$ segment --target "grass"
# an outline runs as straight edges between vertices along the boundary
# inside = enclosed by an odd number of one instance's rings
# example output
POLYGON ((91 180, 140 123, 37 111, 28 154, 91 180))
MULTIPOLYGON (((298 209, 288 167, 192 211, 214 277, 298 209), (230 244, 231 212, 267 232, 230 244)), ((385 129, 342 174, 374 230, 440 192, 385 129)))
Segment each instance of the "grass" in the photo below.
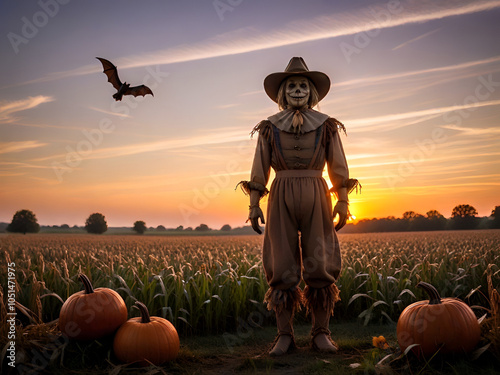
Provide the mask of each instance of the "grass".
MULTIPOLYGON (((371 343, 371 336, 386 335, 396 348, 394 326, 402 310, 412 302, 427 298, 415 285, 422 280, 433 284, 443 297, 458 297, 474 308, 478 318, 488 311, 483 327, 485 340, 495 344, 480 358, 488 358, 491 352, 499 353, 497 320, 491 318, 494 309, 489 302, 488 276, 493 287, 498 287, 500 278, 500 230, 467 231, 369 234, 340 234, 343 266, 338 282, 342 300, 336 306, 332 327, 343 349, 341 354, 327 360, 305 349, 283 359, 272 359, 262 354, 275 335, 274 318, 261 303, 267 287, 261 264, 261 236, 201 236, 191 237, 66 234, 0 235, 0 285, 7 285, 6 265, 15 261, 16 283, 16 301, 26 308, 27 314, 17 313, 18 352, 22 361, 31 362, 36 353, 50 353, 37 359, 50 363, 50 368, 83 373, 88 369, 129 373, 130 369, 115 362, 108 341, 82 344, 64 342, 58 334, 56 320, 64 300, 82 288, 78 279, 79 272, 87 274, 95 286, 115 289, 125 300, 131 317, 137 315, 130 308, 137 299, 146 304, 151 314, 169 319, 179 332, 183 346, 179 359, 167 368, 168 372, 186 373, 230 368, 240 373, 289 371, 288 362, 299 372, 317 373, 345 370, 350 363, 360 363, 363 370, 375 371, 375 355, 371 343)), ((459 358, 433 364, 443 373, 453 373, 453 369, 477 365, 473 361, 459 358)), ((402 373, 429 373, 427 365, 422 368, 416 363, 404 364, 405 359, 392 363, 402 373)), ((309 318, 301 311, 296 318, 299 335, 305 339, 298 346, 306 346, 309 318)), ((7 344, 7 326, 0 325, 0 342, 2 349, 7 344)), ((6 291, 4 287, 0 310, 1 320, 5 319, 6 291)))
MULTIPOLYGON (((276 333, 274 326, 255 329, 247 335, 241 337, 236 345, 230 347, 224 335, 202 335, 181 338, 181 351, 176 360, 161 367, 155 366, 144 368, 121 364, 114 356, 111 349, 112 338, 107 338, 85 344, 73 342, 65 343, 52 360, 42 361, 39 354, 37 364, 41 365, 36 371, 41 374, 139 374, 253 374, 375 374, 375 366, 379 359, 396 348, 395 325, 381 324, 365 326, 359 322, 343 322, 330 324, 333 336, 342 349, 336 354, 317 353, 310 348, 309 338, 310 324, 295 325, 298 348, 289 354, 282 357, 270 357, 267 352, 276 333), (371 345, 373 334, 384 335, 392 348, 382 353, 371 345), (349 365, 359 362, 363 367, 352 370, 349 365)), ((411 374, 497 374, 498 362, 491 356, 485 356, 476 361, 461 357, 437 357, 427 364, 410 357, 406 357, 393 365, 388 373, 411 374)), ((65 340, 55 341, 55 347, 65 340)))

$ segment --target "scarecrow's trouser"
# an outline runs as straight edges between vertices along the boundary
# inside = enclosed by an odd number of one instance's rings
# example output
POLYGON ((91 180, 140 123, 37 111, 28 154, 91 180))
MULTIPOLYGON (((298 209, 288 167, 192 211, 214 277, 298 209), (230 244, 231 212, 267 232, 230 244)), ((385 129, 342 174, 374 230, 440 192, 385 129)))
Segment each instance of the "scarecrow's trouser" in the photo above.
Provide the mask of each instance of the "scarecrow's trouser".
POLYGON ((279 171, 271 187, 267 211, 267 217, 263 249, 263 265, 267 280, 270 286, 265 298, 268 308, 276 311, 278 327, 278 336, 285 334, 293 335, 292 321, 294 313, 302 302, 312 314, 313 321, 312 334, 313 338, 320 333, 325 333, 329 338, 330 332, 328 326, 339 292, 335 284, 341 268, 341 259, 339 243, 334 229, 331 199, 325 180, 321 176, 321 171, 305 170, 300 171, 279 171), (302 278, 306 282, 306 287, 303 294, 298 287, 302 278))
POLYGON ((312 170, 292 171, 278 171, 270 190, 267 212, 267 216, 263 248, 263 265, 267 280, 271 289, 288 290, 298 286, 302 277, 308 287, 317 288, 324 288, 333 284, 339 275, 341 266, 340 246, 334 229, 331 199, 325 180, 321 176, 321 171, 312 170), (295 174, 304 177, 290 177, 295 174))

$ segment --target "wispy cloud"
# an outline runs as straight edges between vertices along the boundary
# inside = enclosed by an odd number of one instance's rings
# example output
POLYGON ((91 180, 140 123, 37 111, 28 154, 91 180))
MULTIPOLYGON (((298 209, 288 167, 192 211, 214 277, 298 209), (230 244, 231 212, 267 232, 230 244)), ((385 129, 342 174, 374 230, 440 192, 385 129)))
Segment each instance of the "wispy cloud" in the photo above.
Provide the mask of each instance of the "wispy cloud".
MULTIPOLYGON (((399 196, 406 194, 424 196, 434 195, 443 193, 450 194, 453 192, 458 192, 463 194, 469 191, 476 191, 487 188, 489 186, 493 187, 498 186, 498 181, 487 182, 483 181, 480 182, 474 181, 475 182, 442 184, 414 186, 402 186, 397 188, 398 194, 399 196)), ((383 193, 387 191, 387 187, 384 186, 379 188, 371 188, 370 191, 371 194, 378 192, 382 193, 381 196, 387 196, 383 193)))
POLYGON ((215 108, 219 109, 226 109, 235 107, 240 105, 240 103, 234 103, 230 104, 220 105, 215 108))
MULTIPOLYGON (((500 70, 500 55, 488 58, 464 62, 459 64, 401 72, 357 79, 334 83, 333 93, 321 102, 321 108, 336 113, 339 117, 344 119, 359 116, 359 108, 358 103, 364 103, 364 108, 368 105, 375 109, 388 103, 400 100, 414 101, 420 94, 429 99, 421 101, 422 106, 433 106, 442 105, 441 99, 429 94, 429 89, 436 90, 444 89, 442 85, 451 82, 456 82, 466 79, 474 79, 483 85, 484 80, 490 80, 493 75, 497 75, 500 70), (432 103, 439 102, 439 104, 432 103)), ((399 121, 379 124, 375 127, 381 130, 390 130, 410 125, 411 123, 404 124, 399 121)), ((440 114, 430 115, 428 119, 440 116, 440 114)), ((375 129, 373 124, 370 129, 375 129)), ((427 120, 423 119, 418 122, 427 120)))
MULTIPOLYGON (((440 73, 461 70, 489 64, 494 64, 500 62, 500 56, 495 56, 490 58, 479 60, 470 61, 458 64, 432 68, 391 74, 369 77, 367 77, 340 82, 335 84, 336 88, 342 87, 359 86, 363 86, 382 83, 392 80, 399 80, 410 77, 435 73, 440 73)), ((499 67, 495 64, 494 70, 498 72, 499 67)))
MULTIPOLYGON (((21 162, 0 162, 0 177, 4 177, 4 183, 7 183, 7 178, 13 178, 23 176, 22 179, 29 178, 39 178, 34 176, 33 175, 33 170, 37 170, 41 173, 48 170, 52 171, 53 167, 50 165, 37 165, 29 163, 21 162)), ((24 182, 22 186, 28 186, 24 182)))
POLYGON ((476 175, 465 175, 449 177, 440 179, 442 182, 449 181, 457 180, 461 181, 468 180, 481 180, 482 182, 488 179, 492 179, 497 180, 500 178, 500 174, 480 174, 476 175))
POLYGON ((363 154, 356 154, 350 155, 346 158, 350 161, 355 160, 368 158, 369 159, 378 158, 386 156, 390 156, 394 154, 384 153, 376 153, 371 154, 365 153, 363 154))
MULTIPOLYGON (((442 113, 426 116, 419 116, 408 121, 394 121, 382 122, 377 124, 373 123, 373 124, 369 126, 371 131, 383 132, 387 131, 391 131, 393 130, 426 122, 435 118, 442 116, 442 113)), ((347 125, 348 132, 354 132, 352 133, 361 132, 365 132, 366 128, 363 127, 350 129, 350 121, 348 127, 347 125)))
POLYGON ((444 125, 440 127, 451 130, 455 130, 464 133, 462 134, 468 136, 485 135, 491 135, 500 134, 500 128, 496 127, 482 128, 475 128, 465 127, 453 125, 444 125))
POLYGON ((416 37, 401 44, 400 44, 392 49, 394 51, 414 42, 420 40, 433 34, 442 29, 443 28, 439 28, 437 29, 436 29, 421 35, 416 37))
MULTIPOLYGON (((203 146, 215 145, 224 143, 249 140, 249 135, 248 130, 243 131, 239 130, 233 131, 225 131, 224 133, 214 132, 204 135, 199 135, 187 138, 181 138, 158 141, 131 144, 122 146, 97 149, 87 156, 86 159, 105 159, 133 155, 151 152, 166 151, 176 150, 185 148, 203 146)), ((31 161, 41 161, 55 159, 65 158, 67 154, 60 154, 34 159, 31 161)))
MULTIPOLYGON (((349 124, 353 129, 386 123, 391 121, 395 121, 426 116, 432 116, 438 114, 443 114, 450 112, 473 108, 475 108, 500 105, 500 100, 492 100, 490 101, 476 102, 469 104, 457 105, 427 109, 402 113, 389 114, 381 116, 349 120, 349 124)), ((412 125, 412 122, 408 123, 412 125)))
POLYGON ((130 115, 106 110, 90 106, 89 109, 106 114, 114 116, 116 116, 124 118, 129 118, 130 116, 130 115))
MULTIPOLYGON (((440 181, 454 178, 457 179, 474 178, 480 167, 483 167, 498 164, 497 160, 476 161, 472 162, 464 157, 460 163, 450 164, 443 168, 443 164, 431 163, 426 164, 425 168, 420 168, 411 175, 427 185, 429 179, 433 184, 438 176, 440 181), (445 177, 445 176, 453 175, 449 177, 445 177)), ((387 176, 383 174, 356 174, 356 176, 360 181, 371 180, 377 180, 373 184, 382 185, 386 180, 387 176)), ((482 158, 482 154, 474 155, 473 159, 482 158)), ((500 177, 500 174, 489 174, 488 176, 493 176, 500 177)), ((376 168, 379 172, 383 169, 381 168, 376 168)), ((373 167, 367 170, 369 171, 373 171, 373 167)), ((376 167, 377 165, 372 166, 376 167)))
MULTIPOLYGON (((387 3, 380 3, 350 12, 344 12, 322 16, 307 20, 299 21, 295 20, 281 28, 268 31, 261 31, 255 28, 247 28, 237 31, 233 31, 190 45, 183 45, 146 54, 125 57, 115 60, 120 69, 149 66, 157 64, 170 64, 246 53, 336 37, 351 35, 376 29, 384 29, 409 24, 427 22, 433 20, 485 11, 500 7, 500 0, 460 1, 449 0, 443 1, 422 0, 411 4, 401 4, 402 11, 398 14, 392 14, 382 20, 377 15, 382 13, 387 14, 387 3)), ((56 79, 99 72, 101 68, 96 64, 81 67, 66 71, 53 73, 30 82, 43 82, 56 79)))
POLYGON ((42 147, 48 144, 37 141, 19 141, 17 142, 0 142, 0 154, 25 151, 25 150, 35 148, 42 147))
MULTIPOLYGON (((500 152, 481 152, 475 153, 468 149, 468 152, 456 153, 448 155, 432 157, 427 158, 422 160, 422 163, 428 163, 425 165, 429 165, 440 170, 443 170, 443 164, 449 162, 453 161, 454 162, 464 160, 469 161, 475 158, 496 157, 500 155, 500 152)), ((355 163, 351 163, 349 166, 350 169, 362 168, 370 168, 394 165, 398 165, 404 163, 404 159, 393 159, 387 160, 382 160, 378 159, 367 163, 359 164, 355 163)), ((422 173, 426 175, 430 174, 426 166, 426 170, 422 173)), ((452 167, 446 167, 448 169, 452 167)))
POLYGON ((0 123, 10 123, 16 121, 17 117, 14 115, 18 112, 34 108, 44 103, 50 102, 55 100, 53 97, 40 95, 35 97, 30 97, 23 99, 15 101, 6 101, 0 102, 0 123))
POLYGON ((27 163, 19 162, 0 162, 0 168, 9 169, 14 169, 18 170, 22 168, 43 169, 53 169, 53 167, 52 166, 42 165, 36 165, 27 163))
POLYGON ((25 173, 13 172, 4 172, 0 171, 0 177, 14 177, 21 176, 25 175, 25 173))

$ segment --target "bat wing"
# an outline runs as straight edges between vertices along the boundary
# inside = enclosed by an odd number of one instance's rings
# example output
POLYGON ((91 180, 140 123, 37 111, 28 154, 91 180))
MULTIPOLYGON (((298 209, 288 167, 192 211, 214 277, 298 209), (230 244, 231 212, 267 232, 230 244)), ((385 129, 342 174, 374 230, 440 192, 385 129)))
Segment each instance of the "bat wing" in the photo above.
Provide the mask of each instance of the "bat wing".
POLYGON ((138 86, 131 87, 123 94, 126 95, 133 95, 134 97, 139 96, 139 95, 144 96, 148 94, 154 95, 150 88, 144 85, 142 85, 138 86))
POLYGON ((96 57, 102 64, 103 66, 103 72, 107 75, 108 79, 108 81, 112 84, 115 89, 119 90, 122 85, 122 83, 119 78, 118 75, 116 66, 114 66, 111 62, 107 60, 102 58, 96 57))

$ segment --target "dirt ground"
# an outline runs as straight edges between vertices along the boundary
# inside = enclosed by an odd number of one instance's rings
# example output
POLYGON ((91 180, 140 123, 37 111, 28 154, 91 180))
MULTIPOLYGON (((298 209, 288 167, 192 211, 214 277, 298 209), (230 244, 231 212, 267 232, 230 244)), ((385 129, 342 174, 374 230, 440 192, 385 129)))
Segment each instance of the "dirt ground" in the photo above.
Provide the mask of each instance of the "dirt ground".
MULTIPOLYGON (((388 355, 393 354, 392 360, 397 357, 399 352, 396 337, 396 328, 394 324, 374 325, 364 326, 358 322, 331 323, 332 338, 341 346, 339 352, 334 354, 320 353, 312 349, 310 343, 310 324, 295 324, 295 338, 297 347, 282 357, 270 357, 268 353, 276 334, 276 327, 248 327, 237 332, 229 332, 218 335, 181 337, 181 348, 177 359, 160 367, 156 366, 141 368, 134 365, 121 364, 114 356, 112 349, 112 339, 96 341, 88 345, 72 342, 65 347, 64 351, 42 368, 33 369, 29 374, 73 374, 77 375, 90 374, 109 374, 113 375, 126 374, 166 374, 193 375, 203 374, 212 375, 241 374, 380 374, 388 375, 405 374, 472 374, 476 375, 497 374, 500 363, 492 355, 484 354, 478 361, 463 355, 457 357, 435 358, 428 363, 420 361, 412 356, 403 357, 385 366, 375 368, 375 364, 388 355), (373 348, 372 337, 381 335, 385 337, 390 347, 384 350, 373 348), (349 366, 357 364, 358 368, 354 369, 349 366)), ((1 368, 7 374, 20 372, 11 369, 1 368)))
MULTIPOLYGON (((360 361, 363 357, 363 352, 368 352, 372 347, 372 336, 368 336, 366 327, 354 324, 350 333, 344 332, 346 327, 341 328, 342 334, 338 333, 338 338, 332 335, 337 342, 341 346, 341 350, 335 354, 319 353, 311 348, 309 332, 310 327, 306 325, 295 326, 296 343, 297 347, 287 354, 281 357, 271 357, 268 353, 276 332, 275 328, 257 329, 253 331, 222 335, 222 337, 214 340, 214 337, 186 339, 183 344, 180 355, 176 363, 168 366, 168 373, 179 371, 179 373, 216 375, 235 374, 335 374, 353 373, 349 365, 360 361)), ((393 335, 393 327, 387 326, 382 326, 383 334, 378 328, 377 333, 386 335, 388 339, 393 335)))
POLYGON ((427 363, 418 360, 413 356, 403 357, 385 366, 375 368, 375 364, 386 355, 395 354, 392 358, 397 358, 399 353, 396 337, 396 325, 373 325, 365 326, 356 322, 338 324, 331 324, 332 336, 340 347, 339 352, 334 354, 319 353, 310 347, 310 325, 302 324, 295 327, 295 333, 297 348, 282 357, 270 357, 268 353, 276 333, 276 328, 271 327, 256 329, 246 332, 216 336, 191 338, 183 340, 179 358, 173 363, 162 369, 165 373, 222 375, 231 374, 380 374, 472 374, 476 375, 497 374, 500 363, 491 355, 484 355, 478 361, 464 355, 442 358, 438 356, 427 363), (381 351, 373 347, 372 337, 381 335, 386 338, 391 348, 381 351), (351 364, 360 364, 357 369, 350 368, 351 364))

